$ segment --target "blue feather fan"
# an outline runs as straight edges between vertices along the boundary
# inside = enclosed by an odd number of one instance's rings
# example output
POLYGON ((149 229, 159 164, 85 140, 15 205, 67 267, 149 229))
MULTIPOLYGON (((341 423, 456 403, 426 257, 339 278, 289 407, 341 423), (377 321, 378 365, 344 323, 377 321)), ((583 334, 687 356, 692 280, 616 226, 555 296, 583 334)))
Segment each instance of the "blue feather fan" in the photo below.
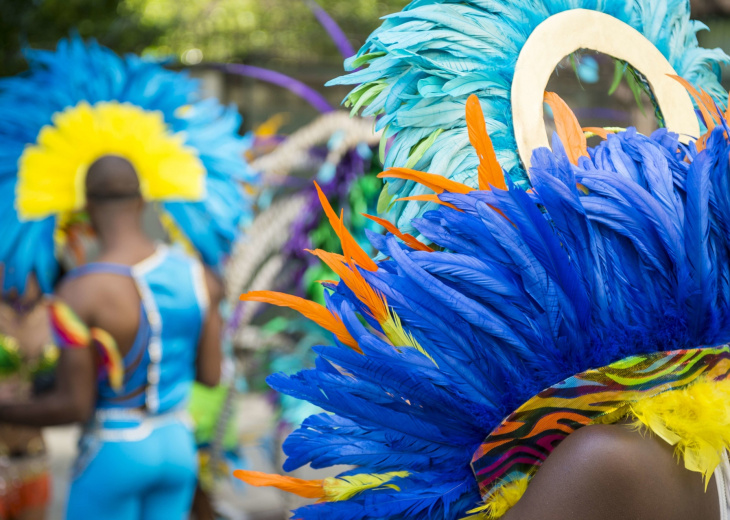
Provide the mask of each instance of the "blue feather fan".
POLYGON ((310 464, 317 469, 344 464, 358 467, 348 474, 407 471, 410 475, 393 482, 396 487, 365 490, 347 501, 319 503, 296 510, 295 517, 305 519, 404 519, 419 518, 462 519, 481 499, 470 465, 473 452, 504 418, 542 390, 580 372, 606 365, 632 355, 730 342, 730 196, 728 174, 730 143, 721 126, 712 133, 704 151, 679 146, 677 137, 661 129, 648 138, 632 130, 611 136, 573 166, 560 145, 535 151, 530 178, 535 191, 531 195, 512 185, 505 191, 477 191, 467 194, 444 193, 439 197, 462 211, 444 207, 426 212, 412 224, 426 238, 450 251, 426 253, 408 248, 390 235, 372 237, 385 257, 375 272, 362 272, 368 283, 380 292, 427 355, 412 348, 393 348, 377 330, 362 325, 363 305, 343 283, 336 285, 326 305, 339 315, 365 355, 341 345, 317 347, 317 367, 292 376, 272 375, 268 383, 279 391, 313 403, 330 413, 311 416, 285 443, 286 471, 310 464))

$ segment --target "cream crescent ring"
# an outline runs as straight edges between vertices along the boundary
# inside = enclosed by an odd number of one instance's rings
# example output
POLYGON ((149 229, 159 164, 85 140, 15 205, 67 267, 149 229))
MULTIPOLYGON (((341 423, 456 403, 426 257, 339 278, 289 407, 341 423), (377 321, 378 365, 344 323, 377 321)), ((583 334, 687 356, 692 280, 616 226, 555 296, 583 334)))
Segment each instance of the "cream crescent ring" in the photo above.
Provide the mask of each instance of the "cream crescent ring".
POLYGON ((645 76, 652 89, 665 121, 667 129, 678 134, 682 142, 699 138, 700 128, 691 98, 683 86, 671 77, 678 74, 660 51, 644 36, 629 25, 607 14, 585 9, 574 9, 554 15, 540 24, 531 35, 520 52, 516 67, 511 92, 511 103, 515 134, 521 160, 526 169, 530 168, 533 149, 549 146, 544 119, 544 91, 552 73, 560 60, 580 49, 588 49, 607 54, 630 64, 645 76))

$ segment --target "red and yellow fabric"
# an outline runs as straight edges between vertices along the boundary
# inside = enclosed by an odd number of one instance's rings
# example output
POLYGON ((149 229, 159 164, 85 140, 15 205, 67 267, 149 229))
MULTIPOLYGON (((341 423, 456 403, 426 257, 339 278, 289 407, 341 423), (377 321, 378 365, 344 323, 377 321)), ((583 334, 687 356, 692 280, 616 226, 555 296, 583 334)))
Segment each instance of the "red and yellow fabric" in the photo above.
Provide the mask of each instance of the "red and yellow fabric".
POLYGON ((95 348, 98 354, 99 378, 107 377, 112 387, 116 390, 121 388, 124 378, 124 368, 123 361, 115 340, 108 332, 98 328, 88 328, 67 304, 55 299, 49 306, 49 311, 52 333, 58 347, 62 349, 68 349, 85 348, 91 346, 95 348))

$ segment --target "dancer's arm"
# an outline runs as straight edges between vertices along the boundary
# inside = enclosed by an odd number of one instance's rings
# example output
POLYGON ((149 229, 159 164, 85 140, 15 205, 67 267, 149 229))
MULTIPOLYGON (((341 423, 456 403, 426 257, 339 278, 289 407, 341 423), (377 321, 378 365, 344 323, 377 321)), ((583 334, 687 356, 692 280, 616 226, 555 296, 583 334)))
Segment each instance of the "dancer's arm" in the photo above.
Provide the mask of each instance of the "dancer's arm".
MULTIPOLYGON (((97 359, 94 348, 90 347, 61 348, 56 371, 55 385, 53 389, 38 396, 34 396, 22 401, 0 401, 0 423, 6 423, 38 427, 61 425, 87 421, 93 412, 96 398, 97 359)), ((94 308, 99 304, 94 298, 93 286, 82 279, 65 281, 59 288, 57 295, 83 322, 90 323, 94 308)))
POLYGON ((4 423, 38 427, 54 426, 87 421, 94 409, 95 389, 95 362, 91 348, 81 348, 79 349, 66 349, 61 351, 56 371, 56 383, 53 389, 41 395, 21 401, 7 402, 0 402, 0 423, 4 423))
POLYGON ((213 387, 219 384, 221 375, 222 354, 221 347, 221 338, 223 326, 219 308, 223 293, 222 284, 212 272, 205 269, 205 279, 208 290, 209 306, 198 346, 198 352, 196 364, 196 380, 204 385, 213 387))

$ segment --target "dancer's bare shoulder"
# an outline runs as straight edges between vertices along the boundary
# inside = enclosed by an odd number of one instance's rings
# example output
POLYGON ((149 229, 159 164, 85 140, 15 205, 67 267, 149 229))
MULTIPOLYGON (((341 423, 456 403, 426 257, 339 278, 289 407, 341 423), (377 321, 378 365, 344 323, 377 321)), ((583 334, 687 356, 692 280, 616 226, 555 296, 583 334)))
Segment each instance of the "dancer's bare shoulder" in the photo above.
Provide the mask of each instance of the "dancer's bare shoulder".
POLYGON ((718 495, 714 478, 710 481, 706 492, 701 474, 686 470, 669 445, 654 436, 633 430, 624 425, 596 425, 581 429, 569 436, 548 458, 531 482, 527 492, 517 505, 505 516, 503 520, 685 520, 689 518, 700 520, 718 520, 720 516, 718 495))

